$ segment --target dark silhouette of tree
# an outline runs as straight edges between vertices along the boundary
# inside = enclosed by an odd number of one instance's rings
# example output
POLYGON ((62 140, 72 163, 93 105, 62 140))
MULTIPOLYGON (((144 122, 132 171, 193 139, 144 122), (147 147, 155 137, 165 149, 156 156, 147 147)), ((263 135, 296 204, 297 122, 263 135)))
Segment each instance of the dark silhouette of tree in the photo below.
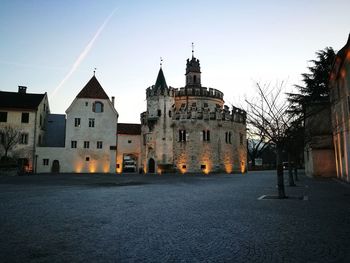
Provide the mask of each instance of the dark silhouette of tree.
POLYGON ((271 88, 269 84, 261 86, 260 83, 256 83, 258 97, 250 101, 246 100, 248 105, 247 116, 247 120, 248 124, 254 127, 261 132, 268 141, 275 146, 276 152, 277 177, 278 193, 278 198, 286 198, 284 184, 283 166, 282 153, 286 144, 288 135, 287 132, 290 129, 294 116, 290 114, 287 114, 290 109, 290 104, 286 102, 284 98, 283 98, 285 86, 283 82, 282 82, 271 88))
POLYGON ((0 144, 4 150, 4 156, 7 160, 9 151, 11 151, 19 142, 20 138, 20 134, 21 134, 19 130, 14 128, 10 126, 7 126, 0 128, 0 144))
POLYGON ((303 119, 308 116, 305 116, 305 107, 309 104, 313 102, 321 102, 329 100, 329 76, 336 54, 332 47, 327 47, 323 50, 316 51, 316 59, 310 61, 313 65, 308 67, 309 72, 302 74, 304 85, 294 85, 300 93, 288 93, 288 99, 291 104, 290 110, 293 114, 297 114, 303 119))

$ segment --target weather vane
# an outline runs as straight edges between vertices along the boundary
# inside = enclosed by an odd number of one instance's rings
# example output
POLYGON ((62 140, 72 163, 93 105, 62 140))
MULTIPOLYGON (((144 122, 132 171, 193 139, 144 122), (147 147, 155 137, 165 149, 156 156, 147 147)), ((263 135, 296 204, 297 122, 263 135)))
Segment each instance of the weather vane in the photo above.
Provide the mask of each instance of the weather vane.
POLYGON ((162 65, 163 61, 162 57, 160 57, 160 66, 162 69, 162 65))
POLYGON ((95 67, 93 72, 94 76, 95 76, 95 75, 97 68, 95 67))

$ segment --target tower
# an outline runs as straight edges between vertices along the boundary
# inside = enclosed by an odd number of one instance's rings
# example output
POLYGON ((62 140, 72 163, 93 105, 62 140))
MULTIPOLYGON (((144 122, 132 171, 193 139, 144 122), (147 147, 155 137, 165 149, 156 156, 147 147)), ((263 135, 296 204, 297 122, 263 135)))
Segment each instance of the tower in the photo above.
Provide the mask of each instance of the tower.
POLYGON ((189 87, 201 87, 201 77, 200 64, 199 60, 194 57, 194 47, 192 42, 192 56, 191 60, 187 59, 186 68, 186 74, 185 72, 186 80, 186 88, 189 87))
POLYGON ((141 115, 142 123, 142 133, 145 141, 142 147, 142 156, 145 169, 147 172, 152 173, 156 172, 158 173, 165 172, 173 167, 173 134, 171 125, 172 121, 172 108, 174 104, 173 89, 167 85, 162 68, 162 62, 161 64, 155 84, 147 89, 146 93, 147 105, 147 112, 141 115))

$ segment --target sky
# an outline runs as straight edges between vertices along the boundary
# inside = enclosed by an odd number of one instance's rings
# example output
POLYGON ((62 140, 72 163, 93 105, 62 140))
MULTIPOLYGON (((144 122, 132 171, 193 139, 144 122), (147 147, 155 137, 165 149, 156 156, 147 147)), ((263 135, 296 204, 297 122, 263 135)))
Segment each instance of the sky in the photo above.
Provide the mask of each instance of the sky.
POLYGON ((138 1, 128 0, 122 1, 56 0, 2 0, 0 8, 0 91, 17 91, 19 85, 28 86, 27 93, 48 93, 51 113, 63 114, 79 92, 93 75, 94 68, 96 68, 96 76, 107 94, 116 98, 115 106, 119 114, 119 122, 140 123, 140 113, 146 110, 145 89, 155 83, 160 65, 160 57, 163 58, 163 70, 168 85, 177 88, 185 86, 185 75, 186 59, 191 57, 192 41, 194 45, 194 55, 201 61, 202 85, 218 89, 224 93, 224 99, 227 104, 243 105, 245 99, 255 95, 255 82, 266 83, 284 81, 290 90, 301 81, 301 73, 307 72, 307 67, 311 65, 309 61, 315 58, 315 52, 329 46, 337 50, 344 46, 350 32, 350 1, 346 0, 323 1, 307 0, 275 1, 271 0, 255 1, 214 0, 138 1))

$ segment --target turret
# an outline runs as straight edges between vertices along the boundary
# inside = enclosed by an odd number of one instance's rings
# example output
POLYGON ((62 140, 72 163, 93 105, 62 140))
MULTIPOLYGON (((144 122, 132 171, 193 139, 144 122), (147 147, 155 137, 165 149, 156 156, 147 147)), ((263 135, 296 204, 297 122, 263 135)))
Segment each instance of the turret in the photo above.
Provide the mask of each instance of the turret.
POLYGON ((185 73, 186 79, 186 87, 201 87, 201 77, 200 64, 199 60, 194 57, 194 53, 193 42, 192 44, 192 56, 191 60, 187 59, 186 68, 186 75, 185 73))

